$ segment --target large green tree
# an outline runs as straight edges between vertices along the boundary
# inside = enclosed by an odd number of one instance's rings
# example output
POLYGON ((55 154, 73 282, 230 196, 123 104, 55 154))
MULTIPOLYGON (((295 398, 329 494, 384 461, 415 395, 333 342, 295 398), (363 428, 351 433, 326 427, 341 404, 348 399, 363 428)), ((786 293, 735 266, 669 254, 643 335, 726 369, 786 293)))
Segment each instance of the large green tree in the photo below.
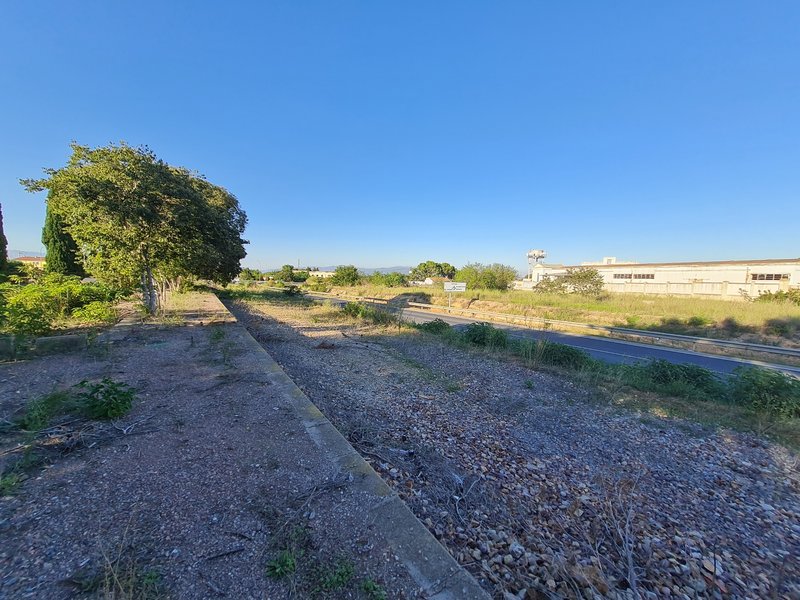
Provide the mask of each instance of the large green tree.
POLYGON ((45 221, 42 234, 42 242, 46 248, 46 261, 45 268, 46 272, 82 276, 86 275, 78 259, 78 247, 71 235, 66 231, 62 217, 48 208, 46 212, 45 221))
POLYGON ((2 206, 0 206, 0 271, 4 271, 8 267, 7 239, 4 233, 3 224, 2 210, 2 206))
POLYGON ((156 309, 160 297, 182 277, 192 276, 227 283, 240 271, 240 261, 245 255, 242 236, 246 223, 246 216, 235 197, 223 188, 184 168, 172 166, 159 159, 146 147, 135 148, 123 143, 93 149, 72 143, 72 154, 66 166, 58 169, 45 169, 46 178, 21 181, 29 191, 48 190, 48 208, 63 221, 63 226, 81 250, 85 271, 105 282, 125 288, 141 283, 146 304, 152 312, 156 309))
POLYGON ((430 260, 421 263, 411 271, 410 278, 416 280, 423 280, 429 277, 442 277, 452 279, 456 273, 456 268, 448 263, 440 263, 430 260))

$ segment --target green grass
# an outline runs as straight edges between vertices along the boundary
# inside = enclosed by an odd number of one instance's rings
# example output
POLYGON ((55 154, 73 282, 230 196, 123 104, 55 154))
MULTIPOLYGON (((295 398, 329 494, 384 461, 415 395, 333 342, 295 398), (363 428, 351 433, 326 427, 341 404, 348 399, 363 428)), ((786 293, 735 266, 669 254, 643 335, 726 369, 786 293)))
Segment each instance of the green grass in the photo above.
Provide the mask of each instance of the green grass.
POLYGON ((119 418, 130 410, 136 393, 126 384, 105 378, 98 382, 90 382, 84 381, 69 389, 56 391, 46 395, 29 403, 23 416, 18 420, 17 425, 22 429, 29 432, 36 432, 46 428, 54 417, 67 414, 73 414, 91 419, 104 420, 119 418))
POLYGON ((369 600, 388 600, 388 595, 384 588, 372 579, 368 578, 361 582, 361 589, 366 595, 369 600))
POLYGON ((298 294, 288 294, 283 291, 265 289, 260 286, 241 284, 232 284, 221 290, 217 291, 218 296, 224 299, 230 299, 254 302, 269 302, 275 304, 281 304, 304 305, 309 306, 314 304, 315 300, 306 298, 298 294))
POLYGON ((3 473, 0 477, 0 497, 12 495, 22 481, 22 476, 17 472, 12 471, 8 473, 3 473))
POLYGON ((320 574, 318 589, 322 592, 331 592, 343 588, 350 582, 354 575, 354 568, 353 563, 346 559, 336 561, 331 567, 324 568, 320 574))
POLYGON ((268 576, 274 579, 281 579, 287 577, 295 572, 297 568, 297 559, 293 551, 285 549, 280 552, 276 558, 268 562, 266 568, 266 572, 268 576))
POLYGON ((768 435, 792 447, 800 447, 800 380, 775 371, 752 367, 741 368, 725 379, 706 369, 694 365, 676 364, 661 360, 631 365, 611 364, 593 359, 583 350, 543 340, 509 339, 506 344, 489 345, 488 341, 501 331, 488 324, 481 324, 478 334, 469 328, 459 331, 441 323, 430 322, 416 327, 437 336, 453 346, 481 348, 497 356, 521 361, 531 368, 548 368, 573 377, 611 397, 616 404, 662 416, 676 416, 768 435))
MULTIPOLYGON (((610 326, 618 326, 710 337, 736 337, 746 333, 796 339, 800 333, 800 306, 789 302, 752 302, 719 300, 693 297, 659 296, 607 293, 598 298, 567 294, 541 294, 525 291, 469 290, 465 293, 453 293, 453 306, 543 318, 610 326)), ((390 299, 398 296, 417 297, 418 301, 447 306, 447 295, 442 289, 425 287, 407 288, 389 288, 377 286, 361 286, 352 288, 333 288, 334 292, 355 296, 377 297, 390 299)))

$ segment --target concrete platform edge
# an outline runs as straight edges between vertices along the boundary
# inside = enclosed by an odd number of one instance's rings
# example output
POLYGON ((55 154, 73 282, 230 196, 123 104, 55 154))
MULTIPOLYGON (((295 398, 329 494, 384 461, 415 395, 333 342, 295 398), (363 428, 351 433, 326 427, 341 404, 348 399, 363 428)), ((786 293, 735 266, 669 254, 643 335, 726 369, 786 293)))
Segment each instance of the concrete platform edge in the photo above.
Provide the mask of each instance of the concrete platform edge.
MULTIPOLYGON (((413 579, 431 600, 487 599, 491 598, 468 572, 464 570, 372 468, 274 360, 237 320, 227 325, 241 328, 244 334, 243 338, 253 351, 260 354, 264 362, 264 368, 274 389, 286 395, 290 400, 307 433, 318 448, 335 457, 342 472, 351 474, 356 485, 361 489, 385 500, 374 505, 370 512, 375 516, 376 528, 391 547, 413 579)), ((229 312, 220 300, 220 309, 229 312)))

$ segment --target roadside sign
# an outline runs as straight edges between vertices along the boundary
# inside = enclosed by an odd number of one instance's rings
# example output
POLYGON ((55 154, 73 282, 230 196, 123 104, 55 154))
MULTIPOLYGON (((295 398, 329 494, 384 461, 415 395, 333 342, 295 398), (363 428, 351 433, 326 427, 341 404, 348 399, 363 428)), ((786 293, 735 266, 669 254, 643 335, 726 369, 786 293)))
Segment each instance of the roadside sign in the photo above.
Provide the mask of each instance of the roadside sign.
POLYGON ((449 292, 466 292, 466 283, 456 282, 444 282, 444 291, 449 292))

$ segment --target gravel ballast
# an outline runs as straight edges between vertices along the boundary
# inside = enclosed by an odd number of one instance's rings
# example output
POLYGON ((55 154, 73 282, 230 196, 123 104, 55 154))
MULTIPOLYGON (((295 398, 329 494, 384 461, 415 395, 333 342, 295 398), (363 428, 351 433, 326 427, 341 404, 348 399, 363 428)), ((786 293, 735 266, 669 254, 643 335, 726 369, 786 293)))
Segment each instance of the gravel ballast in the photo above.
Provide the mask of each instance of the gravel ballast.
MULTIPOLYGON (((366 471, 349 458, 349 445, 324 446, 297 412, 304 397, 279 369, 271 369, 261 350, 238 323, 209 326, 132 326, 119 329, 86 351, 0 365, 0 418, 6 427, 0 434, 0 471, 7 472, 24 456, 38 456, 42 461, 23 470, 27 477, 0 502, 0 598, 134 597, 139 598, 363 598, 453 598, 452 589, 467 589, 470 580, 445 553, 447 579, 422 586, 424 568, 409 571, 408 550, 383 535, 383 519, 408 532, 408 522, 398 517, 404 507, 379 479, 369 484, 366 471), (30 439, 11 426, 30 402, 54 390, 70 389, 83 380, 96 381, 107 377, 136 389, 133 411, 116 421, 100 422, 67 416, 55 418, 38 436, 33 451, 23 452, 30 439), (105 594, 117 578, 135 594, 105 594), (290 551, 292 559, 275 568, 284 550, 290 551), (464 585, 448 589, 453 581, 464 585)), ((207 315, 187 301, 184 313, 200 323, 207 315)), ((409 513, 418 528, 441 552, 441 548, 409 513)), ((321 415, 312 424, 322 430, 327 422, 321 415)), ((303 403, 302 408, 313 417, 314 407, 303 403)))
POLYGON ((450 347, 425 334, 370 327, 336 317, 334 308, 298 304, 234 302, 231 307, 237 317, 468 571, 496 598, 595 597, 624 598, 800 598, 800 478, 797 454, 754 436, 620 410, 597 400, 591 391, 561 377, 531 370, 484 353, 450 347))

